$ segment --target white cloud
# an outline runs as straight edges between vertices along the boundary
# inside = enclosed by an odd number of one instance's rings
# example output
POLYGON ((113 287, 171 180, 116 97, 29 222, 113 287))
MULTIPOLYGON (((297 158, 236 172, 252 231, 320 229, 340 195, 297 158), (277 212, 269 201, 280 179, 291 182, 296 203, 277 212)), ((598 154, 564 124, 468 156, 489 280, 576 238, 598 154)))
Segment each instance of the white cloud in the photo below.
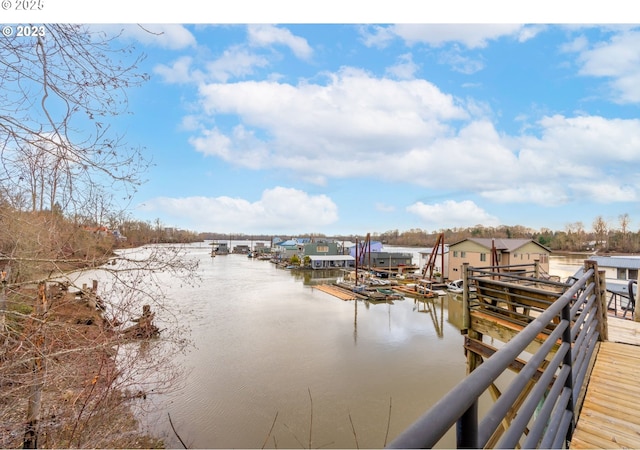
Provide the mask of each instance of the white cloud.
POLYGON ((253 53, 241 46, 234 46, 227 49, 217 58, 204 64, 203 70, 195 66, 193 57, 184 56, 177 59, 169 65, 159 64, 154 67, 154 72, 162 77, 165 82, 180 84, 193 83, 198 84, 211 81, 227 83, 231 78, 243 78, 254 74, 256 69, 268 66, 269 62, 265 57, 253 53))
POLYGON ((579 186, 605 178, 608 172, 623 174, 609 181, 625 187, 606 191, 615 193, 611 198, 632 198, 640 187, 640 178, 628 170, 629 164, 640 164, 640 119, 608 119, 597 116, 545 116, 519 137, 500 134, 491 121, 491 109, 472 100, 464 102, 444 93, 432 84, 422 79, 398 80, 374 77, 358 69, 345 68, 328 76, 325 84, 305 82, 297 85, 267 81, 203 84, 199 91, 204 114, 212 117, 235 116, 233 127, 217 120, 217 128, 203 131, 189 140, 197 151, 239 166, 255 169, 277 168, 297 179, 325 186, 332 178, 373 177, 382 181, 409 183, 428 188, 475 192, 497 202, 531 202, 544 205, 554 205, 597 198, 602 193, 579 186))
POLYGON ((420 67, 414 62, 411 54, 407 53, 399 56, 398 61, 395 65, 387 68, 386 73, 397 79, 409 80, 414 78, 415 74, 420 67))
POLYGON ((227 82, 231 78, 245 77, 254 73, 254 69, 258 67, 266 67, 269 63, 265 57, 251 53, 246 49, 240 46, 236 46, 225 50, 219 58, 206 64, 207 71, 213 81, 227 82))
POLYGON ((457 48, 451 51, 445 51, 438 55, 438 63, 445 64, 451 66, 452 70, 468 75, 471 75, 484 69, 485 63, 478 58, 472 58, 461 54, 457 48))
POLYGON ((278 44, 288 47, 297 57, 305 60, 311 58, 313 51, 305 39, 294 35, 287 29, 278 27, 271 25, 248 25, 248 31, 249 43, 254 46, 266 47, 278 44))
POLYGON ((397 37, 392 28, 391 27, 375 25, 371 25, 367 26, 359 26, 358 31, 362 41, 365 46, 370 47, 384 48, 393 40, 397 37))
POLYGON ((193 82, 195 78, 199 78, 191 72, 192 58, 188 56, 183 56, 174 61, 170 66, 159 64, 154 67, 153 71, 161 77, 165 82, 175 84, 184 84, 193 82))
POLYGON ((640 31, 624 31, 613 35, 609 41, 601 42, 587 49, 583 37, 578 41, 582 46, 576 45, 571 49, 581 51, 577 60, 581 66, 579 73, 585 76, 609 78, 609 86, 614 100, 621 103, 640 103, 640 54, 637 50, 640 46, 640 31))
POLYGON ((492 40, 508 37, 524 42, 536 36, 544 27, 537 25, 505 24, 400 24, 389 26, 361 26, 358 31, 365 46, 384 48, 393 40, 399 38, 405 41, 406 45, 425 44, 435 47, 440 47, 446 44, 459 44, 469 49, 484 48, 492 40))
MULTIPOLYGON (((339 73, 331 75, 326 85, 304 83, 297 86, 264 81, 205 85, 200 90, 203 105, 207 114, 236 114, 247 128, 254 128, 271 137, 268 143, 270 155, 264 162, 272 165, 335 176, 345 176, 354 169, 353 163, 362 171, 376 170, 381 158, 385 158, 424 142, 430 142, 452 131, 446 120, 466 119, 466 113, 451 96, 443 94, 433 85, 423 80, 399 81, 374 78, 363 72, 352 69, 344 69, 339 73), (373 166, 368 169, 368 160, 373 166)), ((228 161, 237 162, 239 148, 228 161)), ((199 151, 207 151, 201 146, 199 151)))
POLYGON ((541 137, 523 138, 523 146, 529 148, 538 153, 543 153, 552 158, 547 160, 555 164, 559 158, 565 159, 572 159, 575 165, 588 164, 640 162, 640 119, 609 119, 599 116, 566 117, 561 115, 543 117, 538 123, 540 130, 541 137))
POLYGON ((568 196, 565 192, 566 187, 552 180, 548 182, 538 183, 528 181, 519 186, 506 186, 501 189, 497 189, 490 191, 484 191, 479 194, 483 197, 497 203, 521 203, 523 204, 530 203, 547 206, 556 206, 564 204, 570 200, 568 196))
POLYGON ((197 43, 193 34, 186 28, 182 25, 174 24, 148 24, 136 25, 126 24, 124 25, 108 25, 92 26, 95 28, 119 35, 120 38, 136 40, 142 44, 175 50, 184 49, 190 47, 195 47, 197 43))
POLYGON ((457 202, 452 200, 448 200, 441 203, 431 204, 426 204, 422 202, 417 202, 407 207, 407 211, 418 216, 425 223, 424 228, 429 228, 438 229, 452 227, 465 227, 480 224, 487 226, 498 226, 500 222, 498 218, 489 214, 472 201, 468 200, 457 202))
POLYGON ((616 180, 595 180, 591 182, 582 182, 572 183, 571 188, 575 191, 599 203, 634 202, 638 200, 638 186, 622 185, 616 180))
POLYGON ((252 169, 259 169, 272 163, 269 160, 270 156, 265 144, 256 138, 251 130, 247 130, 244 126, 240 125, 233 128, 232 133, 228 136, 222 133, 216 128, 209 130, 203 130, 200 136, 191 138, 190 142, 196 150, 208 156, 215 156, 228 161, 232 160, 238 165, 252 169))
POLYGON ((180 221, 187 228, 200 231, 269 232, 303 232, 335 223, 338 219, 338 210, 336 204, 326 195, 312 195, 300 190, 282 187, 264 190, 260 199, 252 202, 246 199, 223 196, 217 197, 157 198, 147 201, 139 209, 150 213, 161 214, 169 220, 173 218, 180 221))
POLYGON ((405 40, 407 44, 412 45, 418 43, 424 43, 436 47, 442 46, 447 43, 459 43, 468 48, 481 48, 486 47, 489 41, 498 39, 502 37, 513 37, 521 40, 536 34, 531 31, 524 32, 526 26, 517 24, 426 24, 422 25, 406 24, 399 24, 392 27, 393 33, 405 40))

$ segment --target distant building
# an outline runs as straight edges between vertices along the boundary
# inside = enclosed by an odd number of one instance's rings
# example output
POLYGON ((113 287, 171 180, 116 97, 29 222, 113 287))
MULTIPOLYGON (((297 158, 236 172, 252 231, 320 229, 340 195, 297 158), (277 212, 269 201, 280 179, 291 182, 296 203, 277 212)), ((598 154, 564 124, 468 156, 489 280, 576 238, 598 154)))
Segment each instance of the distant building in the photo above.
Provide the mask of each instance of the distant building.
POLYGON ((370 264, 372 269, 380 269, 394 271, 402 270, 406 268, 416 269, 413 265, 413 256, 411 253, 378 251, 380 252, 372 252, 370 256, 365 255, 364 264, 366 267, 370 264))
POLYGON ((249 245, 241 244, 237 245, 236 244, 233 248, 233 253, 236 254, 247 254, 250 252, 250 248, 249 245))
POLYGON ((462 278, 461 266, 466 263, 473 267, 486 267, 491 265, 491 259, 492 248, 496 248, 497 263, 502 266, 524 264, 533 264, 538 261, 541 269, 548 273, 549 269, 549 257, 551 250, 539 243, 531 239, 473 238, 468 238, 449 245, 449 258, 448 279, 453 280, 462 278))
MULTIPOLYGON (((441 249, 438 249, 438 253, 435 260, 433 269, 433 273, 439 273, 443 276, 449 272, 449 249, 448 245, 444 245, 444 257, 442 256, 441 249), (443 265, 443 259, 444 261, 444 267, 440 267, 443 265)), ((419 252, 419 259, 418 264, 420 269, 424 270, 424 268, 428 263, 433 249, 429 249, 429 251, 419 252)))
POLYGON ((221 255, 225 255, 229 253, 229 248, 226 242, 216 242, 211 245, 213 245, 213 249, 215 253, 221 255))
POLYGON ((598 264, 598 270, 605 270, 605 277, 608 281, 616 280, 620 282, 627 282, 631 280, 638 280, 638 276, 640 269, 640 258, 626 257, 596 256, 592 256, 588 259, 594 261, 598 264))
POLYGON ((338 248, 338 244, 335 242, 313 242, 304 244, 303 249, 303 256, 338 255, 339 253, 338 248))
POLYGON ((355 266, 355 258, 349 255, 344 255, 333 254, 329 255, 308 255, 310 260, 311 268, 314 269, 327 269, 346 268, 350 268, 355 266))
POLYGON ((295 238, 284 241, 281 241, 274 244, 272 251, 277 259, 282 261, 287 260, 294 256, 294 255, 302 259, 304 248, 304 243, 299 242, 299 240, 295 238))
MULTIPOLYGON (((378 252, 382 251, 383 247, 382 243, 378 241, 371 241, 369 246, 366 247, 368 248, 364 248, 364 244, 365 243, 361 242, 357 245, 360 246, 360 251, 364 250, 366 251, 370 251, 371 253, 378 252)), ((354 257, 356 256, 356 246, 354 243, 353 245, 349 247, 349 254, 354 257)))

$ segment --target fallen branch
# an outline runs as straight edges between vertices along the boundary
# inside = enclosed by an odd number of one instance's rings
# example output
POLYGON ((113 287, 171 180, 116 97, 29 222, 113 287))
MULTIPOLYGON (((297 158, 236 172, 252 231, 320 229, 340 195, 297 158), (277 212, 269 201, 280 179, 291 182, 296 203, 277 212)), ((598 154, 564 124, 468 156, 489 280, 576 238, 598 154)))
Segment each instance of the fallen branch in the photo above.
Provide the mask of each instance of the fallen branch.
POLYGON ((177 432, 174 426, 169 413, 168 414, 167 412, 170 425, 174 433, 182 445, 184 449, 188 449, 188 448, 180 436, 177 432))

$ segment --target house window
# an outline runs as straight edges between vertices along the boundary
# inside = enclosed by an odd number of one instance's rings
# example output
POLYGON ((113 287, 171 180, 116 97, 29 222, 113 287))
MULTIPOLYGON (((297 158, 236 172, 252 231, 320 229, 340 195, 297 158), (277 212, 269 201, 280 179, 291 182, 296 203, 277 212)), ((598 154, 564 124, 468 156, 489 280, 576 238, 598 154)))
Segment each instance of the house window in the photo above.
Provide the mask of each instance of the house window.
POLYGON ((453 254, 454 257, 458 257, 458 251, 454 251, 453 254))
POLYGON ((629 269, 628 273, 629 279, 630 280, 637 280, 638 278, 638 269, 629 269))
POLYGON ((486 253, 481 253, 480 256, 480 261, 482 262, 486 262, 486 253))
POLYGON ((464 251, 461 252, 461 257, 464 258, 466 257, 466 252, 464 251))
POLYGON ((317 252, 322 253, 328 253, 329 249, 329 247, 325 245, 321 245, 317 246, 317 252))
POLYGON ((622 280, 626 280, 626 269, 622 268, 617 268, 617 279, 622 280))

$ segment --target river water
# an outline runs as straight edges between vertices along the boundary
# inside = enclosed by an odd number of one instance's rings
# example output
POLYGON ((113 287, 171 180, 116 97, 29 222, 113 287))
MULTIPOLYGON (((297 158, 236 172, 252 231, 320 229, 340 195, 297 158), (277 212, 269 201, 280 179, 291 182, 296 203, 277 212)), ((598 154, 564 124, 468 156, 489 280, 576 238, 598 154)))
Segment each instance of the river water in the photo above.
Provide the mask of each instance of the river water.
MULTIPOLYGON (((171 394, 148 398, 159 408, 147 418, 149 429, 165 439, 166 447, 182 447, 167 419, 169 413, 178 434, 190 448, 379 448, 389 442, 466 376, 463 339, 457 327, 448 321, 447 298, 427 304, 408 298, 390 304, 340 300, 313 287, 316 280, 312 275, 332 279, 333 273, 306 274, 277 268, 274 264, 233 254, 211 258, 207 245, 193 245, 187 252, 199 260, 202 282, 198 287, 177 286, 170 288, 169 296, 176 306, 190 309, 191 336, 196 348, 178 358, 177 363, 188 371, 182 388, 171 394)), ((441 443, 440 447, 455 447, 455 435, 451 431, 441 443)), ((572 270, 572 262, 562 266, 562 276, 572 270)))

